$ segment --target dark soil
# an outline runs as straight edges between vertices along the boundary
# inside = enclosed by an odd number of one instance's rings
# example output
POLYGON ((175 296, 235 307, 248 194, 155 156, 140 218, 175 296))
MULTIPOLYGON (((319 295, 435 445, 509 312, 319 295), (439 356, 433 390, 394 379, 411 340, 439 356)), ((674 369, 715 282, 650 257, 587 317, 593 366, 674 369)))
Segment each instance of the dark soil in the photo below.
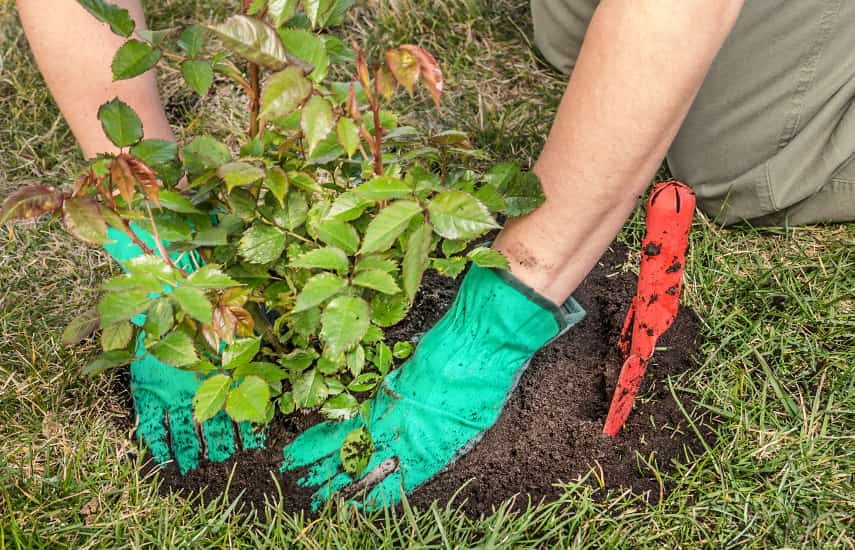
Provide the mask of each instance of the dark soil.
MULTIPOLYGON (((700 343, 698 318, 692 310, 682 308, 673 327, 660 340, 658 345, 668 349, 657 351, 627 424, 616 439, 601 433, 621 362, 616 343, 637 282, 633 274, 619 272, 626 259, 626 248, 616 243, 573 295, 588 312, 586 319, 536 355, 497 423, 474 449, 443 473, 418 489, 409 500, 422 507, 437 499, 444 504, 464 483, 469 482, 454 501, 467 500, 465 509, 472 514, 488 513, 504 499, 520 493, 520 502, 556 499, 562 490, 554 484, 574 481, 594 469, 608 489, 627 488, 654 501, 667 492, 637 455, 667 471, 675 461, 685 462, 703 449, 671 395, 664 379, 693 368, 700 343)), ((277 417, 271 424, 265 451, 240 452, 223 464, 206 463, 182 478, 173 465, 161 471, 162 490, 203 490, 208 498, 222 494, 228 482, 232 498, 243 492, 243 500, 258 504, 278 498, 277 483, 284 495, 284 509, 298 510, 305 506, 311 493, 295 485, 295 473, 285 478, 279 472, 282 447, 321 418, 316 414, 288 419, 277 417)), ((455 295, 458 282, 430 276, 417 299, 409 319, 389 332, 390 341, 408 339, 429 329, 449 307, 455 295)), ((691 395, 678 395, 687 410, 693 411, 691 395)))

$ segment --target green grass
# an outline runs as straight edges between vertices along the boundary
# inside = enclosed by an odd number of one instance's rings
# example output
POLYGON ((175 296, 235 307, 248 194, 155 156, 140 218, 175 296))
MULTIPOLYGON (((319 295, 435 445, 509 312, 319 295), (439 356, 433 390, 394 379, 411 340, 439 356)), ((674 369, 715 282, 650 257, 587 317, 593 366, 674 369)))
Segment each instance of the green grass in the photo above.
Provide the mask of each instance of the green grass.
MULTIPOLYGON (((628 494, 614 494, 599 500, 587 484, 568 485, 561 501, 510 513, 505 505, 489 517, 470 519, 452 507, 365 516, 347 508, 327 508, 318 519, 291 516, 274 507, 249 513, 239 502, 212 502, 204 506, 193 500, 157 496, 157 479, 143 479, 129 437, 112 419, 126 415, 126 396, 112 394, 110 378, 82 379, 78 371, 94 349, 62 347, 58 337, 67 322, 96 299, 98 282, 117 270, 100 251, 75 244, 58 225, 44 220, 0 232, 0 547, 310 547, 732 547, 855 547, 855 297, 855 225, 768 230, 719 229, 700 216, 695 224, 685 297, 701 315, 706 342, 697 371, 665 383, 695 394, 698 401, 719 415, 718 442, 701 457, 678 466, 669 476, 677 488, 659 504, 649 505, 628 494)), ((449 90, 442 115, 416 115, 434 128, 460 127, 495 158, 515 158, 528 165, 536 157, 563 86, 563 79, 538 60, 527 39, 530 23, 525 0, 377 0, 356 11, 349 27, 355 36, 373 40, 375 54, 384 43, 417 42, 432 50, 446 70, 449 90)), ((30 178, 62 184, 82 165, 81 155, 37 73, 11 4, 0 4, 0 182, 0 197, 30 178)), ((174 74, 163 74, 162 89, 172 120, 226 138, 240 123, 245 100, 231 93, 200 104, 178 88, 174 74)), ((147 2, 151 26, 161 27, 220 16, 226 9, 221 2, 171 2, 147 2)), ((622 237, 637 245, 642 227, 636 214, 622 237)))

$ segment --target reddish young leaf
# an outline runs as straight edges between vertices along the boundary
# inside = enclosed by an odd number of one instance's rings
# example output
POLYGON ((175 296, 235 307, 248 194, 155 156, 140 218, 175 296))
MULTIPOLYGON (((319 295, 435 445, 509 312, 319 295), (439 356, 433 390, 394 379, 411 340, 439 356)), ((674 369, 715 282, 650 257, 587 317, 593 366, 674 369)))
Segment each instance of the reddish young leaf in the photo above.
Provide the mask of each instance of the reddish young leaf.
POLYGON ((114 186, 118 189, 120 194, 127 204, 130 206, 134 198, 136 180, 127 159, 130 158, 127 154, 122 153, 115 158, 111 163, 110 168, 110 175, 114 186))
POLYGON ((361 121, 362 117, 359 109, 359 105, 357 99, 356 100, 355 86, 353 82, 351 82, 349 88, 348 96, 346 102, 346 108, 350 117, 357 121, 361 121))
POLYGON ((373 102, 373 98, 371 92, 369 69, 363 52, 356 42, 357 41, 353 41, 352 44, 356 56, 357 72, 359 80, 360 81, 369 100, 373 102))
POLYGON ((213 310, 212 321, 212 327, 215 334, 221 339, 229 343, 233 340, 237 325, 237 319, 231 311, 231 309, 227 306, 221 304, 213 310))
POLYGON ((231 312, 237 320, 236 331, 237 334, 242 337, 251 337, 254 333, 255 323, 253 317, 247 310, 242 307, 232 307, 231 312))
MULTIPOLYGON (((220 348, 221 341, 220 337, 211 325, 203 324, 201 327, 201 333, 204 339, 210 348, 210 349, 218 352, 220 348)), ((214 315, 216 315, 216 308, 214 311, 214 315)))
POLYGON ((98 203, 92 199, 84 197, 67 198, 63 203, 63 220, 68 231, 81 240, 93 244, 102 244, 107 242, 107 226, 98 203))
POLYGON ((394 94, 397 83, 393 75, 386 65, 382 65, 377 68, 375 78, 375 83, 376 91, 383 97, 388 100, 394 94))
POLYGON ((17 190, 6 198, 0 211, 0 224, 13 220, 31 219, 59 209, 63 205, 64 194, 49 185, 37 185, 17 190))
POLYGON ((444 79, 442 71, 436 59, 428 52, 420 47, 413 45, 401 45, 400 49, 411 53, 417 60, 420 68, 423 81, 426 87, 430 93, 437 107, 439 107, 444 86, 444 79))
POLYGON ((137 157, 127 156, 126 160, 134 177, 139 183, 144 193, 159 207, 159 191, 162 186, 162 182, 157 177, 153 170, 143 161, 137 157))
POLYGON ((74 182, 73 187, 72 196, 77 196, 86 191, 89 187, 94 186, 96 176, 95 175, 91 168, 87 172, 79 176, 74 182))
POLYGON ((415 86, 419 79, 421 71, 419 63, 416 57, 413 53, 405 49, 400 48, 396 49, 391 49, 386 52, 387 64, 392 73, 399 83, 412 95, 415 86))

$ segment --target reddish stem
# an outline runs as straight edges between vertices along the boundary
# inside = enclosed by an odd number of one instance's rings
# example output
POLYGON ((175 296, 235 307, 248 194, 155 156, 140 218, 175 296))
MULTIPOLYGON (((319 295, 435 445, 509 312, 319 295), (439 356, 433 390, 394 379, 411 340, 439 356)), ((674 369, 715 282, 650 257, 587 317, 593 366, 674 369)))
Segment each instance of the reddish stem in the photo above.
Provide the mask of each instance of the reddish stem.
POLYGON ((374 174, 379 176, 383 174, 382 149, 382 137, 384 131, 380 121, 379 110, 379 102, 375 99, 371 105, 373 113, 375 141, 372 148, 374 156, 374 174))
POLYGON ((169 256, 161 239, 148 201, 144 201, 151 223, 153 236, 158 250, 161 256, 167 263, 171 267, 179 271, 185 277, 189 275, 186 271, 176 265, 169 256))

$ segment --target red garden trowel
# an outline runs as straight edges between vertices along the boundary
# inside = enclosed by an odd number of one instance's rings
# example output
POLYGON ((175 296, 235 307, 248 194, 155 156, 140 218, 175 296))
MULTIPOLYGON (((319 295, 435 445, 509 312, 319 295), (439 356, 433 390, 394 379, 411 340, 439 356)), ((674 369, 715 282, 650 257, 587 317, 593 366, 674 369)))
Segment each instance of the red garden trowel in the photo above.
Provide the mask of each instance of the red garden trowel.
POLYGON ((624 361, 609 410, 603 432, 611 436, 616 436, 628 417, 641 382, 655 348, 656 341, 672 324, 677 314, 691 223, 695 206, 695 196, 689 187, 677 181, 669 181, 654 185, 646 206, 646 234, 644 238, 637 291, 629 309, 618 344, 624 361))

